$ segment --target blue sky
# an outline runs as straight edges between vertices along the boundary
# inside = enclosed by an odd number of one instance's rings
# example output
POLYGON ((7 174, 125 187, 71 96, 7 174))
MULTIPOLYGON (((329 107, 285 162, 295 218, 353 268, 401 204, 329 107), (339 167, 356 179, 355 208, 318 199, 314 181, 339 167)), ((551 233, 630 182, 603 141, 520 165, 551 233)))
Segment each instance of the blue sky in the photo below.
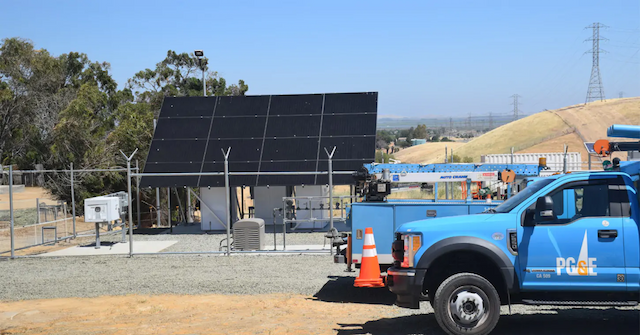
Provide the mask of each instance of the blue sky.
POLYGON ((0 2, 0 38, 23 37, 56 55, 73 51, 85 52, 92 61, 108 61, 112 67, 112 74, 121 86, 137 71, 152 67, 164 58, 168 49, 182 52, 203 49, 211 67, 232 83, 242 78, 249 86, 249 94, 281 94, 371 91, 379 91, 379 114, 383 116, 441 117, 508 113, 512 109, 510 97, 514 93, 521 95, 520 108, 525 114, 584 102, 591 70, 590 43, 583 40, 591 37, 591 31, 583 28, 596 21, 611 27, 600 32, 610 40, 600 46, 609 52, 601 56, 600 65, 606 96, 615 99, 622 90, 625 96, 640 96, 640 0, 466 1, 255 1, 4 1, 0 2))

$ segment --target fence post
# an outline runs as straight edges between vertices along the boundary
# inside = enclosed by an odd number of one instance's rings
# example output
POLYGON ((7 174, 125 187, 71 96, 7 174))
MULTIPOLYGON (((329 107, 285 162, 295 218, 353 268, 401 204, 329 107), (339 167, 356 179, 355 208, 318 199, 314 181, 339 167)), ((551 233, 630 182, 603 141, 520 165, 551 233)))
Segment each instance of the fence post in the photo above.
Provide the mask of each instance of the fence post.
POLYGON ((14 221, 13 198, 13 171, 11 163, 9 166, 9 191, 10 213, 10 232, 11 254, 11 259, 15 259, 15 247, 14 242, 15 244, 14 227, 14 221))
POLYGON ((224 165, 225 183, 226 205, 227 210, 226 217, 226 222, 227 244, 227 256, 230 256, 230 210, 229 210, 231 206, 230 201, 229 173, 228 158, 230 153, 231 147, 229 147, 226 153, 223 149, 221 149, 224 156, 224 165))
POLYGON ((129 257, 133 257, 133 217, 132 208, 131 181, 131 160, 132 158, 138 150, 137 147, 131 155, 132 156, 127 156, 121 151, 120 151, 127 161, 127 175, 128 197, 128 206, 129 240, 129 257))
POLYGON ((328 157, 328 171, 329 193, 329 212, 330 216, 329 221, 330 227, 329 232, 326 236, 330 238, 330 254, 333 255, 333 241, 336 236, 337 238, 337 233, 334 228, 333 207, 333 177, 332 158, 334 155, 336 147, 334 146, 330 154, 326 148, 324 149, 328 157))
MULTIPOLYGON (((138 227, 141 227, 141 215, 140 211, 141 207, 140 206, 140 202, 141 192, 139 188, 140 182, 140 176, 136 176, 136 189, 137 195, 136 199, 137 218, 137 223, 138 227)), ((139 163, 137 159, 136 161, 136 173, 140 173, 139 168, 139 163)))
POLYGON ((567 157, 568 147, 565 143, 564 145, 564 149, 563 162, 563 173, 566 174, 567 172, 567 157))
MULTIPOLYGON (((72 226, 73 234, 74 238, 77 237, 76 226, 76 220, 75 203, 74 184, 74 180, 73 163, 71 163, 70 166, 70 172, 71 188, 72 208, 72 226)), ((38 218, 40 214, 41 213, 38 213, 38 218)))

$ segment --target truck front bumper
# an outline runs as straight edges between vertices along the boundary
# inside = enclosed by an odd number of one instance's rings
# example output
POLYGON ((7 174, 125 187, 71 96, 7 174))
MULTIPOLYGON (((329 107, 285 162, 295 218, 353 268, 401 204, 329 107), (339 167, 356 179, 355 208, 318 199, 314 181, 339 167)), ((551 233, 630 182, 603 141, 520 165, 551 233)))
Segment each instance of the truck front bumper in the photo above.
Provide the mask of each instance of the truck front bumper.
POLYGON ((411 269, 392 267, 387 270, 387 283, 389 290, 397 296, 396 305, 407 308, 415 309, 419 309, 419 301, 422 300, 422 289, 426 270, 420 269, 411 269))

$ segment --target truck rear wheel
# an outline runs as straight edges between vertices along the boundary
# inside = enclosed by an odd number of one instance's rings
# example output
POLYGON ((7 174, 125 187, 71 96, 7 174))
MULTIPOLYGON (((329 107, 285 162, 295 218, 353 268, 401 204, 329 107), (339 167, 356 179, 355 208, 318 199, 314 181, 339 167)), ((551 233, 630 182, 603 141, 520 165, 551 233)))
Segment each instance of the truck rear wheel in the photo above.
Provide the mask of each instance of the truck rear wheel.
POLYGON ((500 298, 494 286, 487 280, 481 276, 471 273, 460 273, 451 276, 441 283, 436 292, 432 304, 437 322, 444 331, 452 335, 482 335, 490 333, 497 324, 500 314, 500 298))

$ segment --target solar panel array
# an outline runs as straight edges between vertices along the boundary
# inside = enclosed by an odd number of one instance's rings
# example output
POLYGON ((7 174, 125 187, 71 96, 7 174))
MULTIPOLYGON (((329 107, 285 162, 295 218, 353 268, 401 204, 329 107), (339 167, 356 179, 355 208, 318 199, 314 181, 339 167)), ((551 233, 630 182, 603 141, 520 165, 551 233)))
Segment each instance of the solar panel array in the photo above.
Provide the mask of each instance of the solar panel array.
MULTIPOLYGON (((221 150, 231 147, 229 158, 229 172, 269 172, 328 171, 328 160, 324 148, 331 150, 335 145, 336 151, 333 160, 333 171, 355 171, 364 164, 373 162, 375 155, 375 142, 377 111, 377 92, 324 94, 200 97, 168 97, 164 100, 145 166, 144 172, 224 172, 224 156, 221 150)), ((327 175, 256 175, 230 176, 230 184, 234 186, 323 185, 329 182, 327 175)), ((220 176, 190 176, 150 177, 142 178, 141 187, 172 187, 181 186, 204 187, 224 187, 224 178, 220 176)), ((347 175, 334 175, 334 184, 352 184, 352 178, 347 175)))

